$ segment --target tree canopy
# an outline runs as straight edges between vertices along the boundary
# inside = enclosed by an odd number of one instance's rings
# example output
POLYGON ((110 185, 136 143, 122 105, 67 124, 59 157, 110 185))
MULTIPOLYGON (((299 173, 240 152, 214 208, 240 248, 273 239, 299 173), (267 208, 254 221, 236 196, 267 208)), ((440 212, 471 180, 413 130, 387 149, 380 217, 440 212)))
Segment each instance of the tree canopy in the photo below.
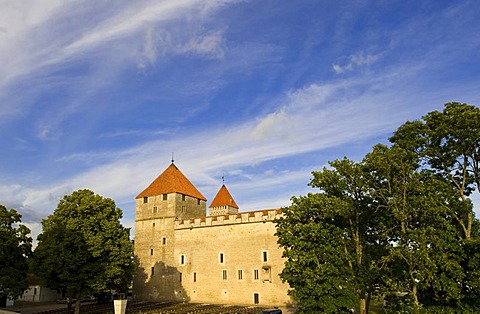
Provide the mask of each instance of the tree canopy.
POLYGON ((329 162, 329 166, 314 172, 310 185, 320 191, 292 199, 292 205, 284 209, 283 217, 277 220, 277 233, 279 245, 284 248, 285 266, 280 277, 292 287, 290 293, 298 303, 300 313, 322 312, 337 313, 347 308, 357 308, 360 313, 368 313, 368 305, 372 296, 382 297, 391 292, 401 292, 407 295, 402 306, 404 311, 449 311, 474 312, 479 310, 480 278, 480 243, 478 222, 474 217, 473 204, 469 197, 479 186, 480 132, 480 109, 459 103, 447 103, 443 112, 434 111, 424 116, 422 121, 408 122, 398 128, 390 139, 391 145, 377 145, 358 163, 346 158, 329 162))
POLYGON ((6 206, 0 205, 0 299, 10 298, 14 299, 22 294, 28 287, 28 283, 26 279, 28 270, 27 258, 30 256, 32 239, 28 236, 30 231, 25 225, 21 224, 21 215, 14 209, 7 210, 6 206))
MULTIPOLYGON (((134 269, 133 258, 133 245, 129 239, 129 230, 121 225, 122 211, 117 207, 112 199, 102 197, 89 190, 79 190, 63 197, 52 215, 42 221, 43 232, 38 237, 38 245, 33 254, 33 268, 36 274, 43 279, 47 286, 55 289, 59 289, 78 300, 81 296, 113 290, 125 292, 131 282, 134 269)), ((79 300, 75 309, 79 310, 79 300)))

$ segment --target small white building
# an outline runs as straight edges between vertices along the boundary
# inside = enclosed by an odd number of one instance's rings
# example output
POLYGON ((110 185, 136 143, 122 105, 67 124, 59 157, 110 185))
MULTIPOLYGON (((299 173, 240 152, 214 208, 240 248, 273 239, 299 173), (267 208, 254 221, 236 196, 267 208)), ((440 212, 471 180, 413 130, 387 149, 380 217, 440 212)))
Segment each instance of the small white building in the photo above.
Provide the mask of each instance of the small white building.
POLYGON ((48 302, 57 300, 62 297, 62 292, 45 287, 41 286, 38 278, 34 276, 30 275, 26 278, 30 284, 28 289, 24 293, 21 297, 16 299, 20 301, 37 302, 48 302))

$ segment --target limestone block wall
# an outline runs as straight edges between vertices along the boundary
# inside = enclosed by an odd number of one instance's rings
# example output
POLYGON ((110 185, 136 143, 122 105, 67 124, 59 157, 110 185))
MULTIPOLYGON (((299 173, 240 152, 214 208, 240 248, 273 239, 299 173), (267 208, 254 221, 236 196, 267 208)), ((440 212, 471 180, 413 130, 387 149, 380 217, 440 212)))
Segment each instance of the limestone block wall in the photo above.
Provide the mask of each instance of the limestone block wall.
POLYGON ((280 214, 279 209, 185 220, 176 222, 175 231, 174 266, 178 271, 178 280, 181 285, 175 292, 176 296, 192 302, 203 302, 229 304, 256 304, 268 306, 281 306, 290 303, 290 299, 287 294, 289 288, 288 284, 282 282, 278 275, 284 267, 284 261, 281 256, 283 251, 277 246, 277 239, 274 235, 275 231, 275 225, 272 220, 280 214))

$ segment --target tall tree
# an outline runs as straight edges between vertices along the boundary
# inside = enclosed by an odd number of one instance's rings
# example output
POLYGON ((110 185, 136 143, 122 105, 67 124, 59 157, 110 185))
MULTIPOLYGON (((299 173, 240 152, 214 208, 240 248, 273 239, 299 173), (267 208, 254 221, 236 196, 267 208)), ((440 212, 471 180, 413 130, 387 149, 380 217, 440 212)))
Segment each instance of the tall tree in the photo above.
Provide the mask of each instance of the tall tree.
POLYGON ((78 314, 80 310, 80 296, 114 290, 125 291, 130 285, 134 269, 133 259, 133 245, 129 239, 129 229, 123 227, 120 223, 122 212, 115 204, 114 200, 95 194, 89 190, 79 190, 63 197, 54 213, 42 221, 43 233, 38 236, 38 245, 33 254, 33 268, 36 274, 44 280, 45 284, 49 287, 62 290, 77 299, 75 310, 78 314))
POLYGON ((21 224, 21 215, 14 209, 7 210, 6 206, 0 205, 0 300, 8 298, 14 299, 22 294, 28 287, 28 283, 26 279, 28 270, 27 259, 31 252, 31 247, 32 239, 28 236, 30 231, 25 225, 21 224))
MULTIPOLYGON (((405 149, 415 151, 423 160, 428 169, 438 174, 453 185, 462 201, 466 201, 473 191, 480 189, 480 108, 455 102, 445 104, 443 112, 435 111, 429 113, 423 117, 423 121, 408 122, 401 126, 390 139, 391 142, 405 149)), ((465 240, 471 239, 474 226, 474 215, 473 210, 469 210, 467 205, 451 213, 463 231, 465 240)))
POLYGON ((306 313, 314 311, 336 313, 346 306, 359 308, 361 313, 367 313, 370 296, 379 287, 380 275, 378 262, 384 253, 386 242, 375 236, 376 232, 377 215, 373 206, 364 165, 344 159, 330 162, 331 169, 324 168, 321 172, 313 172, 314 177, 310 183, 312 187, 320 189, 320 193, 292 199, 293 203, 291 207, 285 209, 284 216, 277 221, 277 234, 280 244, 285 250, 284 256, 287 258, 286 267, 280 276, 294 288, 291 293, 306 313))
POLYGON ((420 308, 427 301, 436 304, 446 304, 452 300, 459 300, 461 292, 461 282, 465 277, 460 264, 462 252, 460 247, 456 245, 459 234, 448 213, 449 209, 446 205, 455 200, 453 191, 448 183, 430 172, 419 171, 419 158, 415 153, 395 146, 389 148, 383 145, 378 145, 364 158, 372 171, 372 181, 370 185, 378 207, 383 208, 383 214, 390 217, 382 228, 390 242, 389 254, 385 259, 389 266, 390 276, 390 288, 395 291, 408 291, 415 305, 411 310, 420 308), (420 291, 431 291, 430 300, 421 300, 420 291))

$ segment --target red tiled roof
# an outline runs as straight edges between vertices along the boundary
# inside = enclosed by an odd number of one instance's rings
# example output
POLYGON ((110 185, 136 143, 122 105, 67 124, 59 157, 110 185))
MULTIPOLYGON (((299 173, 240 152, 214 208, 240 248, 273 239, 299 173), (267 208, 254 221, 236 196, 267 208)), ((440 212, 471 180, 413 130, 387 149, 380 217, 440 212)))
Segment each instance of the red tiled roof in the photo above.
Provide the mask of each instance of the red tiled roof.
POLYGON ((213 200, 209 208, 211 208, 223 206, 228 206, 233 207, 237 209, 239 208, 238 206, 233 199, 233 198, 224 184, 223 184, 219 191, 213 200))
POLYGON ((172 193, 180 193, 206 201, 206 199, 185 176, 173 163, 161 174, 144 190, 135 198, 139 198, 172 193))

